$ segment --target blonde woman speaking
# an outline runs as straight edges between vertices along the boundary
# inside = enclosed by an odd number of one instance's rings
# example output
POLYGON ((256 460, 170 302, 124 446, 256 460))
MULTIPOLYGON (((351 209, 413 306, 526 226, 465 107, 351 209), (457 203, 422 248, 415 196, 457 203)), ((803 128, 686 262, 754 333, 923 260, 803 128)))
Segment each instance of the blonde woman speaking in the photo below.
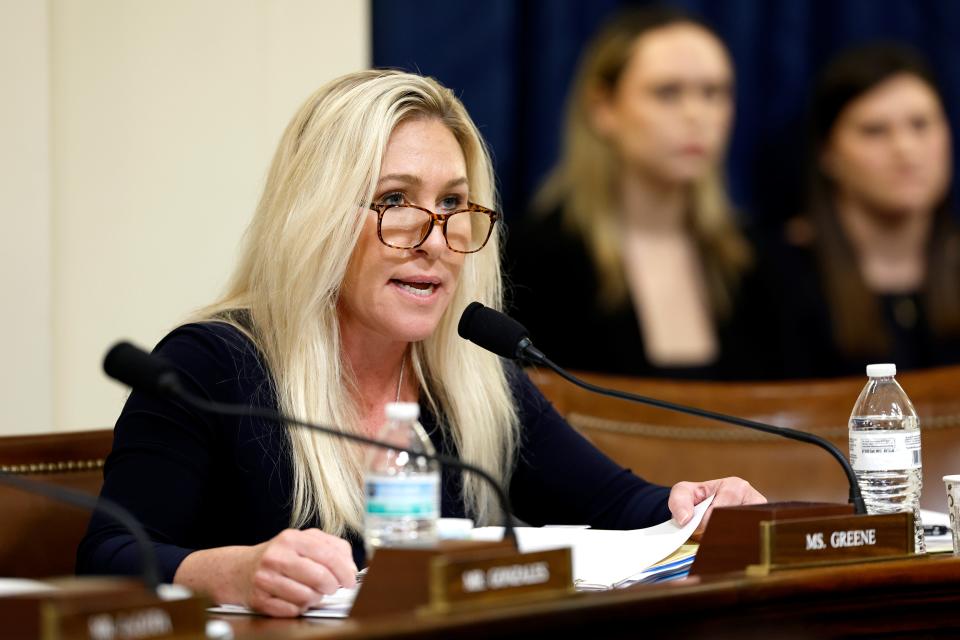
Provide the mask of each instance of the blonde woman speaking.
MULTIPOLYGON (((522 372, 457 336, 456 325, 462 310, 474 299, 492 307, 501 307, 498 218, 490 158, 473 122, 453 94, 430 79, 398 72, 373 70, 347 75, 324 86, 297 112, 281 141, 227 294, 162 340, 155 351, 174 364, 191 392, 213 400, 277 408, 292 415, 359 434, 376 435, 388 401, 420 402, 423 423, 438 450, 480 465, 508 487, 517 516, 530 523, 586 523, 605 528, 640 527, 670 518, 687 521, 695 504, 715 492, 715 506, 763 500, 747 482, 734 478, 664 487, 649 484, 606 458, 566 425, 522 372)), ((164 579, 208 593, 218 602, 243 604, 273 616, 295 616, 340 586, 350 586, 363 557, 362 448, 321 434, 278 427, 257 419, 222 418, 199 414, 178 403, 133 392, 119 418, 101 494, 123 504, 143 521, 156 547, 164 579)), ((77 554, 81 573, 137 573, 138 555, 131 537, 103 518, 95 516, 77 554)), ((441 488, 443 516, 470 516, 482 523, 500 518, 492 490, 472 477, 444 468, 441 488)))

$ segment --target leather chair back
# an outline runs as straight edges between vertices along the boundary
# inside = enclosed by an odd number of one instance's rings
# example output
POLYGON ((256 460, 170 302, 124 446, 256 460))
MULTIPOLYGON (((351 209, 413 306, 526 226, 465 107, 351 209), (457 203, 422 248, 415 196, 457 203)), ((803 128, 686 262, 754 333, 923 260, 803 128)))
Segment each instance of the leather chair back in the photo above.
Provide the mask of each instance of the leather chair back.
MULTIPOLYGON (((34 578, 69 575, 74 573, 76 549, 90 519, 88 511, 12 487, 0 484, 0 576, 34 578)), ((102 486, 104 461, 112 446, 113 430, 97 430, 36 435, 0 437, 0 471, 33 480, 78 490, 97 496, 102 486)))
MULTIPOLYGON (((793 500, 847 502, 847 480, 840 467, 828 453, 814 446, 733 426, 589 393, 546 371, 531 371, 531 377, 565 418, 610 457, 650 481, 670 485, 682 480, 698 480, 735 475, 746 478, 771 501, 793 500)), ((671 381, 584 374, 582 378, 599 385, 818 434, 833 442, 845 455, 848 450, 847 421, 867 377, 769 382, 721 382, 671 381)), ((960 472, 960 366, 899 374, 897 378, 917 408, 921 423, 924 482, 921 504, 924 508, 947 511, 942 475, 960 472)))

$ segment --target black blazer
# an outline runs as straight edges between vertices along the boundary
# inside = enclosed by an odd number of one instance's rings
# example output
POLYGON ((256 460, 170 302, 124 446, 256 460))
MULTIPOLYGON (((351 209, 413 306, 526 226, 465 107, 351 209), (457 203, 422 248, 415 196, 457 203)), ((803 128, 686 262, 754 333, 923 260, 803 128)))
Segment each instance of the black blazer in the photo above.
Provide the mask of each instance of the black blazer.
POLYGON ((715 362, 699 367, 659 367, 650 363, 646 356, 638 318, 632 303, 628 302, 614 309, 607 309, 598 303, 599 278, 583 239, 570 233, 562 226, 559 212, 553 212, 545 218, 530 216, 512 226, 507 244, 508 306, 512 314, 530 330, 534 344, 558 364, 566 368, 630 376, 713 379, 760 379, 774 375, 779 371, 779 358, 774 348, 776 327, 770 323, 768 284, 763 269, 754 268, 744 276, 738 288, 731 317, 715 322, 721 352, 715 362))

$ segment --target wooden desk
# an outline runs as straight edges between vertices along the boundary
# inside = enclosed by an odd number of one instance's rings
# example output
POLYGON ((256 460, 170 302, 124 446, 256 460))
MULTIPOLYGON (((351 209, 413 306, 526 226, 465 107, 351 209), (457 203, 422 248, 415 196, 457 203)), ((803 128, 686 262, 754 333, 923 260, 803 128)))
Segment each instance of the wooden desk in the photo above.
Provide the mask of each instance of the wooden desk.
POLYGON ((578 638, 633 638, 668 633, 677 637, 745 638, 914 637, 960 637, 960 560, 946 554, 906 560, 787 572, 763 578, 736 576, 641 586, 614 592, 578 594, 562 600, 445 616, 413 615, 398 616, 372 621, 318 621, 225 617, 234 626, 238 639, 270 638, 463 638, 559 636, 578 638))

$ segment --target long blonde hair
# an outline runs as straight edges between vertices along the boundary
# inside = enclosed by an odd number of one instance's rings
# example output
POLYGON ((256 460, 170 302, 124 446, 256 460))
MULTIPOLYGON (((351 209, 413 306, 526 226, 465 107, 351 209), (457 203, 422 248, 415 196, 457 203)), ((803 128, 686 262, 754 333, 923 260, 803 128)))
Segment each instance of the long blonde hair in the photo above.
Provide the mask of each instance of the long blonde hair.
MULTIPOLYGON (((676 24, 691 23, 713 33, 705 24, 676 9, 655 7, 627 11, 614 17, 590 43, 579 64, 567 106, 561 158, 534 199, 534 207, 544 213, 562 206, 562 222, 567 229, 583 238, 600 278, 599 301, 608 308, 619 307, 630 300, 623 265, 622 236, 618 221, 617 179, 622 173, 622 164, 614 147, 594 130, 590 115, 593 96, 613 92, 630 59, 638 39, 650 31, 676 24)), ((731 204, 725 190, 720 168, 716 167, 691 185, 688 225, 701 250, 710 299, 715 314, 722 317, 731 311, 733 292, 743 271, 752 263, 752 251, 733 220, 731 204)))
MULTIPOLYGON (((242 256, 223 298, 198 313, 198 319, 228 322, 243 332, 255 343, 270 370, 280 410, 295 416, 357 433, 359 425, 354 376, 342 359, 336 306, 347 265, 364 225, 364 203, 372 201, 385 148, 394 128, 409 118, 437 118, 453 132, 464 153, 471 200, 496 207, 495 183, 488 151, 476 127, 455 95, 432 79, 397 71, 369 70, 343 76, 322 87, 307 100, 288 125, 274 157, 261 200, 246 234, 242 256)), ((427 339, 413 345, 411 359, 422 393, 462 457, 507 483, 516 456, 517 415, 502 361, 457 336, 456 327, 460 313, 473 299, 499 309, 502 303, 498 229, 487 246, 466 258, 454 296, 434 333, 427 339)), ((288 429, 293 470, 292 526, 301 527, 318 519, 325 531, 341 536, 347 529, 362 530, 364 497, 361 489, 362 449, 344 441, 292 427, 288 429)), ((463 477, 463 495, 468 511, 480 521, 491 520, 499 512, 494 494, 474 476, 463 477)))

